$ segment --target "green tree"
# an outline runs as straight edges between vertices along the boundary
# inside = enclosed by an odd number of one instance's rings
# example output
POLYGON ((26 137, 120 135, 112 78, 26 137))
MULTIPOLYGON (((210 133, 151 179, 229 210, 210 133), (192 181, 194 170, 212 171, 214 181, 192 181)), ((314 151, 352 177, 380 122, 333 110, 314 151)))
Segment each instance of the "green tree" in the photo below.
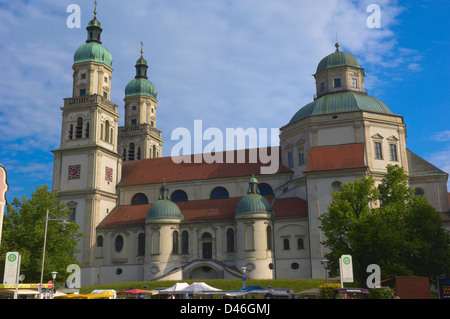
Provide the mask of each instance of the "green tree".
POLYGON ((343 254, 350 254, 353 258, 355 279, 363 285, 368 275, 366 271, 368 265, 377 263, 380 267, 382 278, 386 279, 402 275, 428 276, 433 283, 438 275, 449 272, 450 250, 450 236, 443 227, 439 214, 428 202, 424 196, 415 196, 412 190, 408 187, 406 175, 401 167, 388 165, 386 174, 377 188, 372 177, 368 177, 343 185, 341 191, 332 194, 333 199, 326 212, 319 219, 322 223, 321 227, 327 239, 322 243, 331 250, 326 256, 330 261, 330 275, 335 276, 339 274, 338 258, 343 254))
MULTIPOLYGON (((25 283, 40 283, 43 252, 45 226, 47 209, 50 214, 48 219, 64 219, 68 221, 71 213, 66 206, 57 198, 55 193, 50 192, 47 184, 36 188, 29 199, 24 196, 20 201, 17 197, 8 205, 4 218, 2 242, 0 248, 0 259, 4 260, 8 251, 18 251, 21 256, 21 274, 25 274, 25 283)), ((67 266, 71 264, 79 264, 76 260, 75 253, 79 252, 75 247, 82 234, 78 232, 79 227, 74 221, 63 226, 57 221, 48 220, 48 224, 44 271, 43 279, 44 283, 51 279, 51 271, 58 271, 56 283, 64 283, 70 274, 66 272, 67 266)), ((0 262, 0 273, 3 273, 4 263, 0 262)))

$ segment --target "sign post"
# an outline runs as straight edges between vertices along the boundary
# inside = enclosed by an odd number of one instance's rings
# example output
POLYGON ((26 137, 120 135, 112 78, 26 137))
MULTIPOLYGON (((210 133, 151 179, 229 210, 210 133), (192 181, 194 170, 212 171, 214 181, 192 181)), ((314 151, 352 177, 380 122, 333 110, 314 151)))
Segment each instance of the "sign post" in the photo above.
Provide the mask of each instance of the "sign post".
POLYGON ((339 259, 340 274, 340 278, 341 288, 343 288, 343 283, 346 282, 353 282, 353 274, 352 263, 352 259, 351 255, 342 255, 339 259))
POLYGON ((19 252, 7 252, 6 256, 4 273, 3 284, 6 285, 12 285, 16 284, 16 280, 18 271, 19 256, 19 252))

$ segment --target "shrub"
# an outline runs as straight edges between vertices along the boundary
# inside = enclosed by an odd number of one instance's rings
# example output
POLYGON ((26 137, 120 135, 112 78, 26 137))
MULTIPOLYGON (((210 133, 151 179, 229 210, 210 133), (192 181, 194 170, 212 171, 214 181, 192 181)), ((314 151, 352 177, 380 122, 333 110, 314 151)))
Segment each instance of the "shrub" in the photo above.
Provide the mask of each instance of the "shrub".
POLYGON ((338 283, 326 283, 324 284, 319 286, 320 294, 320 299, 333 299, 333 297, 334 289, 339 288, 340 288, 340 284, 338 283))
POLYGON ((368 298, 371 299, 390 299, 394 295, 394 291, 392 288, 386 287, 379 287, 381 288, 376 288, 370 289, 368 298))

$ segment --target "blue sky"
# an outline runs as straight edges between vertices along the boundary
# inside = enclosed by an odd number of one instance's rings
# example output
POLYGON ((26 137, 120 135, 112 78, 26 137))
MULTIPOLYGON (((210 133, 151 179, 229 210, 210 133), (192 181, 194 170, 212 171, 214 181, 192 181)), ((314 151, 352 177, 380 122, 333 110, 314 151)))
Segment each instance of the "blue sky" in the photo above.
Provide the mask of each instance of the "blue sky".
MULTIPOLYGON (((450 172, 449 59, 450 46, 448 13, 450 9, 450 1, 383 1, 317 0, 311 1, 289 0, 133 0, 98 0, 98 19, 103 26, 102 43, 113 55, 113 75, 111 100, 118 105, 123 125, 124 87, 135 75, 134 65, 139 56, 140 42, 144 42, 144 55, 149 64, 149 78, 158 89, 157 127, 163 131, 163 155, 167 157, 176 141, 170 141, 171 133, 177 127, 193 128, 194 120, 203 120, 203 128, 278 128, 286 125, 298 109, 312 101, 315 90, 313 75, 320 60, 333 52, 337 34, 341 50, 355 55, 366 72, 365 86, 370 94, 386 103, 394 113, 402 115, 407 126, 407 148, 445 171, 450 172), (366 21, 370 14, 366 10, 369 4, 378 4, 381 10, 381 28, 368 28, 366 21)), ((71 97, 73 53, 86 39, 86 25, 93 16, 93 1, 16 0, 12 1, 0 0, 0 163, 7 169, 9 189, 6 197, 10 203, 14 197, 28 196, 38 185, 47 184, 51 187, 53 158, 51 151, 60 146, 62 98, 71 97), (67 28, 66 21, 69 15, 66 9, 72 3, 81 7, 81 28, 67 28)))

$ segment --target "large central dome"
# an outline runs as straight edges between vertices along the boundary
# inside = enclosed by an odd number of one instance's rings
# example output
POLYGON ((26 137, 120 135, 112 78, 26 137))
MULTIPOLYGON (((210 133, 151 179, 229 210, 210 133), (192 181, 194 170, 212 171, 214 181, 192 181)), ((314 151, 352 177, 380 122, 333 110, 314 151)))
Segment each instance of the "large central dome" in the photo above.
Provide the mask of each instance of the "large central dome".
POLYGON ((351 54, 339 50, 339 44, 335 43, 336 51, 322 59, 319 63, 314 77, 316 81, 316 92, 314 101, 302 107, 291 119, 289 123, 290 124, 309 116, 359 111, 387 114, 394 114, 385 103, 373 97, 369 96, 364 88, 364 80, 365 74, 356 57, 351 54))
POLYGON ((386 104, 379 100, 364 93, 353 91, 345 91, 325 95, 306 105, 299 110, 292 118, 289 123, 290 124, 311 115, 316 115, 338 113, 344 112, 361 111, 389 114, 393 114, 393 113, 386 104))

